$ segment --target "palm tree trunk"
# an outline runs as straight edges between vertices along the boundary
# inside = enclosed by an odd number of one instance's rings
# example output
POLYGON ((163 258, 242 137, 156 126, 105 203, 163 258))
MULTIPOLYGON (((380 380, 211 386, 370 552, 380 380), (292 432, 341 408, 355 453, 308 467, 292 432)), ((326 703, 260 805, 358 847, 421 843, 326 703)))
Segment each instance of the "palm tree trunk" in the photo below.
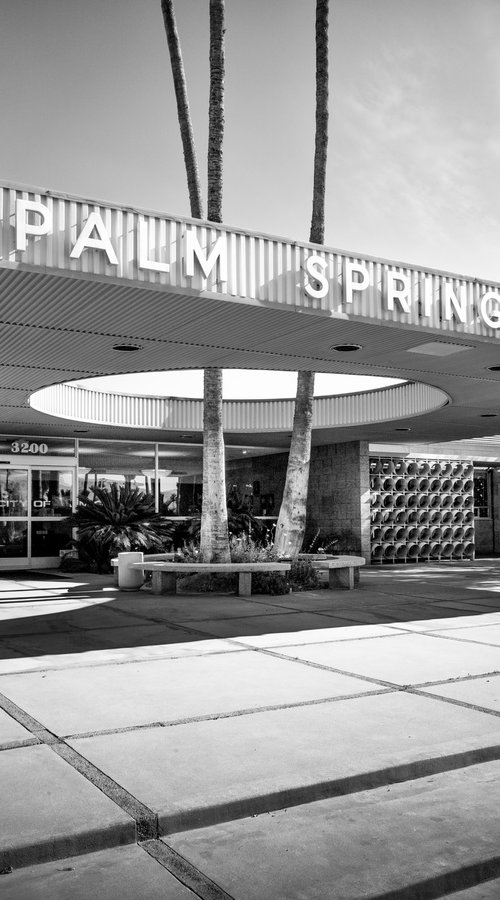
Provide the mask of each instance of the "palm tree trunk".
POLYGON ((229 554, 225 478, 225 460, 222 424, 222 370, 218 368, 207 368, 204 372, 204 410, 203 493, 200 540, 200 557, 202 562, 227 562, 230 558, 229 554))
POLYGON ((224 0, 210 0, 210 77, 209 110, 208 163, 207 183, 208 189, 208 207, 207 216, 209 221, 222 222, 223 153, 224 121, 224 76, 225 72, 224 39, 225 30, 224 21, 224 0))
MULTIPOLYGON (((222 371, 211 367, 205 371, 204 386, 203 489, 201 523, 201 555, 204 561, 226 561, 230 560, 227 519, 222 408, 222 371)), ((211 221, 222 222, 222 147, 224 127, 224 0, 210 0, 210 88, 209 111, 208 184, 208 217, 211 221)), ((202 196, 184 70, 174 11, 173 0, 162 0, 161 4, 171 61, 191 208, 193 218, 203 218, 202 196)))
POLYGON ((309 240, 314 243, 323 244, 324 240, 327 151, 328 146, 329 92, 328 54, 329 44, 328 28, 329 24, 329 0, 317 0, 316 15, 316 112, 315 147, 312 215, 309 240))
MULTIPOLYGON (((204 562, 226 562, 230 560, 229 539, 228 534, 222 401, 222 371, 217 368, 207 368, 204 375, 203 485, 203 496, 200 541, 200 553, 204 562)), ((210 0, 210 81, 209 104, 209 130, 207 172, 208 193, 207 216, 210 221, 222 222, 223 155, 222 151, 224 131, 224 0, 210 0)))
MULTIPOLYGON (((315 376, 312 371, 298 371, 294 418, 284 493, 277 525, 274 546, 279 555, 296 558, 301 548, 305 530, 312 430, 312 420, 315 376)), ((316 120, 312 215, 309 241, 313 243, 323 243, 324 239, 326 172, 328 137, 328 34, 329 0, 317 0, 316 7, 316 120)))
POLYGON ((281 556, 296 558, 301 548, 305 529, 310 458, 315 372, 302 371, 297 374, 297 390, 292 434, 284 492, 275 534, 274 549, 281 556))
POLYGON ((191 215, 195 218, 203 219, 203 208, 202 197, 198 166, 184 70, 179 38, 175 18, 173 0, 161 0, 161 4, 170 57, 177 107, 178 118, 182 142, 190 203, 191 215))

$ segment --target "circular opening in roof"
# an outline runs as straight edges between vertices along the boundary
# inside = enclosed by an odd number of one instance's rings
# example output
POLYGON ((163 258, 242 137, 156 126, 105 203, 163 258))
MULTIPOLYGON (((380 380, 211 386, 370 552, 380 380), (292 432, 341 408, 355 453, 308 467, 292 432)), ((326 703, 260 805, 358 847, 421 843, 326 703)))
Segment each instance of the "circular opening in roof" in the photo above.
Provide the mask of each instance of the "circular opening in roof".
MULTIPOLYGON (((75 381, 70 384, 92 390, 129 395, 148 396, 177 397, 199 399, 203 397, 203 370, 173 370, 157 372, 143 372, 100 377, 75 381)), ((268 370, 254 370, 224 369, 223 374, 223 396, 225 400, 294 399, 296 392, 297 376, 296 372, 291 372, 268 370)), ((315 379, 315 397, 357 393, 402 384, 401 379, 327 373, 317 373, 315 379)))

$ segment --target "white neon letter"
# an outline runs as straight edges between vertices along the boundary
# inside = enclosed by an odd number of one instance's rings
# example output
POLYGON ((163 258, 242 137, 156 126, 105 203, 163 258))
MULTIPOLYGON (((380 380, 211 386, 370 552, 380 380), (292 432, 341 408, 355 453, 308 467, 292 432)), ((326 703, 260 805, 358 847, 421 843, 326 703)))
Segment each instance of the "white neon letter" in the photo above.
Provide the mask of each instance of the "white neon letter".
POLYGON ((389 310, 394 310, 394 300, 400 304, 401 308, 404 313, 410 313, 410 304, 409 300, 410 280, 409 276, 403 274, 398 272, 388 271, 386 276, 387 278, 387 306, 389 310), (398 289, 397 284, 403 285, 398 289))
POLYGON ((312 298, 321 298, 327 295, 329 288, 329 284, 327 278, 322 274, 328 266, 328 262, 316 253, 306 258, 305 263, 305 270, 310 277, 320 284, 320 288, 314 288, 308 281, 305 286, 305 292, 312 298))
POLYGON ((149 231, 147 223, 143 218, 139 218, 138 239, 138 268, 167 273, 171 270, 168 263, 148 259, 148 235, 149 231))
POLYGON ((486 325, 494 329, 500 328, 500 308, 497 313, 497 318, 492 319, 487 309, 487 304, 491 301, 493 301, 500 305, 500 293, 493 291, 488 291, 482 296, 480 303, 480 314, 486 325))
POLYGON ((345 260, 345 303, 353 303, 353 295, 354 291, 362 291, 368 288, 370 280, 368 270, 363 265, 345 260), (360 276, 360 279, 354 279, 354 273, 360 276))
POLYGON ((443 315, 446 320, 451 320, 455 315, 462 324, 467 322, 466 309, 467 299, 466 288, 463 284, 460 288, 460 301, 456 296, 455 292, 450 284, 444 283, 444 310, 443 315))
POLYGON ((78 259, 85 248, 103 250, 106 254, 111 265, 118 265, 119 262, 107 231, 101 216, 98 212, 93 212, 89 216, 70 255, 71 258, 78 259), (98 238, 92 238, 91 235, 95 228, 98 234, 98 238))
POLYGON ((422 316, 428 318, 431 314, 433 302, 433 283, 432 278, 424 278, 423 281, 424 292, 422 316))
POLYGON ((219 265, 219 276, 217 280, 222 282, 227 281, 227 243, 225 234, 221 235, 217 240, 208 257, 205 254, 203 249, 200 245, 195 233, 192 231, 186 231, 185 238, 185 272, 186 276, 194 276, 194 260, 195 254, 205 279, 207 280, 218 259, 219 265))
POLYGON ((41 235, 49 233, 52 228, 52 211, 40 202, 18 199, 16 202, 16 250, 25 251, 27 246, 27 242, 26 238, 27 234, 36 235, 41 235), (32 224, 27 221, 27 212, 35 213, 41 216, 41 222, 37 224, 32 224))

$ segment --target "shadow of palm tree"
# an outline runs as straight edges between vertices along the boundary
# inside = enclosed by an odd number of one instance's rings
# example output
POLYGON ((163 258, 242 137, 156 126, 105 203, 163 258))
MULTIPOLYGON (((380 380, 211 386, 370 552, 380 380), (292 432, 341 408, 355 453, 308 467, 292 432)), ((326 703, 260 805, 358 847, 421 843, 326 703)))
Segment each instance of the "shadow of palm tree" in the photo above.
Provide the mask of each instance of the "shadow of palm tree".
POLYGON ((278 634, 325 630, 338 628, 473 616, 500 611, 500 568, 498 564, 486 563, 473 568, 449 567, 415 567, 411 569, 367 570, 363 572, 360 588, 353 591, 320 590, 276 596, 260 595, 244 598, 231 594, 198 594, 154 595, 146 589, 132 592, 119 591, 111 576, 79 576, 70 578, 34 573, 8 573, 0 575, 0 659, 21 663, 23 659, 107 651, 117 652, 143 648, 142 652, 160 653, 167 646, 172 653, 173 645, 266 634, 278 634))

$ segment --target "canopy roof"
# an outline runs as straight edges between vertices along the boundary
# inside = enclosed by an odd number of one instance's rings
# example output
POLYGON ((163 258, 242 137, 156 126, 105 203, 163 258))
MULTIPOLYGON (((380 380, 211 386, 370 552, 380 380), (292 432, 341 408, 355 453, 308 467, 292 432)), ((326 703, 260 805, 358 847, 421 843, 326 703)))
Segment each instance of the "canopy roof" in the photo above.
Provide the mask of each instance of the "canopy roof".
MULTIPOLYGON (((349 416, 339 416, 338 404, 316 418, 314 443, 362 439, 387 442, 401 440, 400 428, 411 429, 411 440, 437 442, 495 434, 498 428, 500 374, 489 367, 500 366, 500 286, 468 277, 448 274, 215 225, 19 187, 2 187, 0 367, 0 430, 4 433, 71 436, 87 421, 96 437, 181 441, 191 439, 200 426, 195 415, 181 419, 178 400, 163 406, 163 415, 148 423, 146 400, 136 420, 110 416, 99 417, 89 404, 72 406, 66 397, 56 408, 54 391, 33 410, 29 397, 40 388, 81 378, 125 372, 210 367, 298 370, 386 376, 418 383, 383 389, 350 404, 349 416)), ((231 401, 226 442, 286 447, 291 426, 290 401, 259 401, 253 408, 249 401, 231 401)))

